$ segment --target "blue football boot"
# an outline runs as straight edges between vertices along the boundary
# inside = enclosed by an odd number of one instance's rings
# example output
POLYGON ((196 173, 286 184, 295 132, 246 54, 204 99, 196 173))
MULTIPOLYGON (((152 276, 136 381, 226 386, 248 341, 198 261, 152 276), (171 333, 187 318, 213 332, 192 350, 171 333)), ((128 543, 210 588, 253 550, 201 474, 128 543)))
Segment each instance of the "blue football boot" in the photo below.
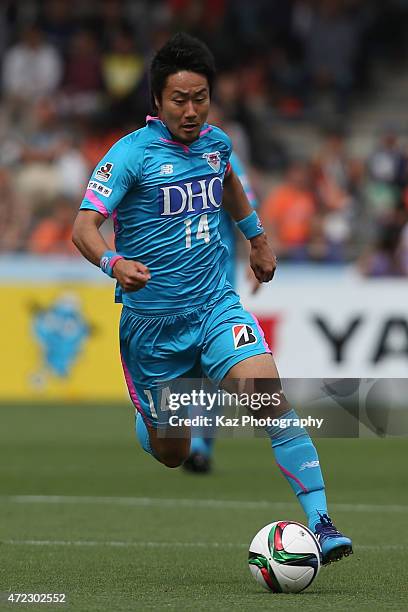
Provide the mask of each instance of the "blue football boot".
POLYGON ((322 564, 325 565, 338 560, 353 553, 351 539, 345 536, 338 531, 327 514, 320 514, 320 520, 315 527, 315 535, 322 549, 322 564))

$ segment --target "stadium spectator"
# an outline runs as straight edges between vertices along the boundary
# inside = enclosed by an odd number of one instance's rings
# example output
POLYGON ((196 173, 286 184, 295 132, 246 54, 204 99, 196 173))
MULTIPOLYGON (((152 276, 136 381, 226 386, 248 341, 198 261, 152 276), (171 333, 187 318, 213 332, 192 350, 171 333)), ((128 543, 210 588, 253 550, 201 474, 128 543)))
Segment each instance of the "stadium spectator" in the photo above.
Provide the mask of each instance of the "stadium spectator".
POLYGON ((45 40, 43 32, 35 25, 30 25, 22 31, 19 42, 6 51, 3 60, 3 92, 14 103, 20 102, 27 103, 38 98, 55 92, 62 78, 62 62, 57 50, 45 40))
POLYGON ((113 39, 112 48, 103 56, 103 76, 108 94, 113 98, 124 98, 130 94, 138 85, 143 75, 144 69, 144 60, 142 56, 136 52, 132 32, 126 29, 122 29, 115 32, 113 39))
POLYGON ((128 120, 140 119, 147 114, 148 109, 144 100, 145 96, 138 95, 138 90, 146 80, 146 68, 144 57, 136 50, 133 34, 129 28, 122 28, 114 33, 111 48, 104 54, 102 62, 102 74, 106 90, 111 102, 111 111, 113 123, 118 123, 128 120))
POLYGON ((395 213, 378 229, 378 237, 374 247, 361 257, 359 264, 359 269, 364 275, 373 277, 396 276, 401 276, 406 275, 408 271, 406 267, 407 261, 407 231, 405 227, 403 232, 402 218, 399 213, 395 213))
POLYGON ((138 3, 120 0, 92 0, 90 8, 86 13, 86 17, 83 17, 82 22, 83 26, 87 29, 91 29, 98 38, 100 45, 102 49, 107 49, 111 47, 113 39, 118 31, 127 28, 135 35, 135 30, 132 17, 131 5, 140 5, 139 1, 138 3))
POLYGON ((23 250, 25 246, 25 240, 30 221, 30 217, 26 212, 24 202, 17 195, 13 188, 12 175, 4 168, 0 168, 0 253, 14 252, 18 252, 23 250))
POLYGON ((74 18, 73 3, 65 0, 47 0, 41 3, 40 8, 40 16, 39 21, 41 28, 49 42, 64 56, 68 49, 72 37, 77 27, 74 18))
POLYGON ((126 134, 125 128, 117 128, 107 124, 103 115, 95 115, 87 118, 86 121, 82 121, 83 133, 83 137, 80 146, 80 150, 88 167, 90 172, 101 158, 120 137, 126 134))
POLYGON ((72 255, 78 253, 72 242, 72 227, 76 212, 77 206, 77 202, 63 197, 59 197, 48 210, 48 214, 36 224, 28 242, 28 250, 33 253, 38 254, 51 254, 72 255))
POLYGON ((262 205, 261 214, 265 228, 271 236, 276 251, 279 256, 290 260, 305 261, 308 256, 308 244, 312 237, 313 229, 313 223, 317 207, 316 199, 311 187, 311 175, 309 163, 297 161, 290 164, 283 182, 271 192, 262 205))
POLYGON ((298 32, 303 37, 306 69, 311 82, 311 92, 323 93, 328 92, 334 95, 334 103, 331 110, 343 113, 347 110, 354 80, 355 70, 355 65, 360 37, 359 22, 351 12, 347 10, 347 5, 340 0, 323 0, 315 5, 309 19, 298 32))
POLYGON ((89 114, 97 111, 101 106, 101 93, 103 89, 102 74, 102 65, 100 53, 96 39, 91 31, 84 30, 80 30, 73 35, 70 41, 65 68, 65 73, 63 83, 63 90, 64 94, 63 98, 65 111, 70 113, 89 114))
POLYGON ((59 121, 55 105, 49 98, 44 98, 37 101, 33 106, 30 114, 31 122, 31 130, 25 134, 21 134, 19 161, 16 171, 16 189, 18 194, 26 199, 33 208, 53 199, 59 194, 63 194, 71 196, 79 195, 82 189, 88 173, 88 168, 75 140, 75 134, 59 121))
POLYGON ((353 226, 353 221, 358 213, 357 206, 358 189, 362 173, 361 165, 355 160, 350 159, 347 152, 345 137, 343 131, 340 127, 332 127, 326 133, 321 146, 314 160, 314 177, 316 193, 319 202, 321 230, 326 248, 324 258, 329 261, 345 261, 347 254, 347 247, 352 236, 353 226))
POLYGON ((404 225, 401 232, 400 244, 399 245, 402 269, 405 276, 408 276, 408 220, 404 225))
POLYGON ((396 125, 389 124, 384 126, 377 146, 367 160, 367 180, 365 194, 369 216, 378 222, 386 222, 396 209, 402 205, 403 199, 403 191, 408 179, 408 161, 406 153, 400 143, 399 135, 400 131, 396 125))

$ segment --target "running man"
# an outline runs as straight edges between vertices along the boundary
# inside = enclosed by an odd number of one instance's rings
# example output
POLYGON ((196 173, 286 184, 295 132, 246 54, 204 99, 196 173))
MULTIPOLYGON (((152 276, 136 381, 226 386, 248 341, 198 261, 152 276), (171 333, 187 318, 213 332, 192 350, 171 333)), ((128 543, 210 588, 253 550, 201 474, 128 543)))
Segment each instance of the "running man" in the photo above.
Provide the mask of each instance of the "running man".
MULTIPOLYGON (((142 447, 162 464, 172 468, 182 465, 190 452, 190 435, 187 427, 182 437, 161 436, 160 409, 156 402, 158 385, 186 376, 198 366, 206 377, 228 389, 238 379, 270 379, 279 382, 279 376, 272 355, 254 318, 243 309, 238 296, 226 279, 226 248, 221 241, 218 227, 224 189, 226 209, 250 244, 250 264, 259 282, 268 282, 273 278, 276 262, 256 213, 250 206, 240 182, 230 165, 231 145, 229 138, 222 130, 206 123, 215 71, 213 56, 203 42, 181 32, 166 43, 153 59, 151 67, 152 100, 158 116, 147 118, 147 126, 120 139, 108 152, 93 173, 74 226, 73 241, 86 258, 116 280, 116 301, 123 304, 120 326, 120 344, 124 372, 130 395, 137 410, 136 431, 142 447), (113 217, 117 251, 111 251, 98 230, 109 214, 113 217)), ((336 530, 328 516, 324 483, 315 447, 305 429, 271 427, 267 429, 278 466, 294 491, 308 519, 309 526, 320 539, 324 564, 352 553, 351 540, 336 530)), ((270 406, 269 415, 295 419, 297 414, 286 405, 283 395, 279 415, 270 406)))

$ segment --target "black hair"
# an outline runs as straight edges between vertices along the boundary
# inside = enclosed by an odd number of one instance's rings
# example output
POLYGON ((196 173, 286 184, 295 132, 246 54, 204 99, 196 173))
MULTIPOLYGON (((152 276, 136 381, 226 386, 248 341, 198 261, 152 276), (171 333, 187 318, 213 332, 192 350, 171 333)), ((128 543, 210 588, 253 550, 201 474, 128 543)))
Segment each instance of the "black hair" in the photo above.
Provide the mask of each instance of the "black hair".
POLYGON ((186 33, 180 32, 172 37, 156 54, 151 62, 150 74, 151 102, 156 109, 155 97, 160 101, 168 76, 183 70, 200 74, 206 77, 208 82, 210 93, 211 94, 216 71, 214 58, 207 45, 198 39, 186 33))

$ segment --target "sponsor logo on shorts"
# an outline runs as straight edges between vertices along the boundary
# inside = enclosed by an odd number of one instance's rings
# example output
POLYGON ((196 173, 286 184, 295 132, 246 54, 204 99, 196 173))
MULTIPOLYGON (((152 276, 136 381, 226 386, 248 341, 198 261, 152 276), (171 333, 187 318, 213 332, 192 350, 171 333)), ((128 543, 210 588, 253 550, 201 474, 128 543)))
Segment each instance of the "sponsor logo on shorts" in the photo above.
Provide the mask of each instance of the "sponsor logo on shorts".
POLYGON ((232 331, 234 343, 234 348, 238 349, 242 347, 257 343, 258 340, 256 336, 252 327, 246 324, 241 324, 239 325, 235 325, 232 327, 232 331))
POLYGON ((111 171, 113 167, 114 163, 107 162, 106 164, 101 166, 96 172, 95 176, 100 180, 103 182, 107 182, 111 177, 112 175, 111 171))
POLYGON ((104 185, 103 185, 97 181, 91 180, 88 184, 88 189, 92 190, 106 197, 110 196, 113 190, 109 188, 104 185))
POLYGON ((214 151, 216 152, 204 153, 201 157, 205 158, 210 167, 216 172, 219 172, 221 163, 220 152, 218 151, 214 151))

